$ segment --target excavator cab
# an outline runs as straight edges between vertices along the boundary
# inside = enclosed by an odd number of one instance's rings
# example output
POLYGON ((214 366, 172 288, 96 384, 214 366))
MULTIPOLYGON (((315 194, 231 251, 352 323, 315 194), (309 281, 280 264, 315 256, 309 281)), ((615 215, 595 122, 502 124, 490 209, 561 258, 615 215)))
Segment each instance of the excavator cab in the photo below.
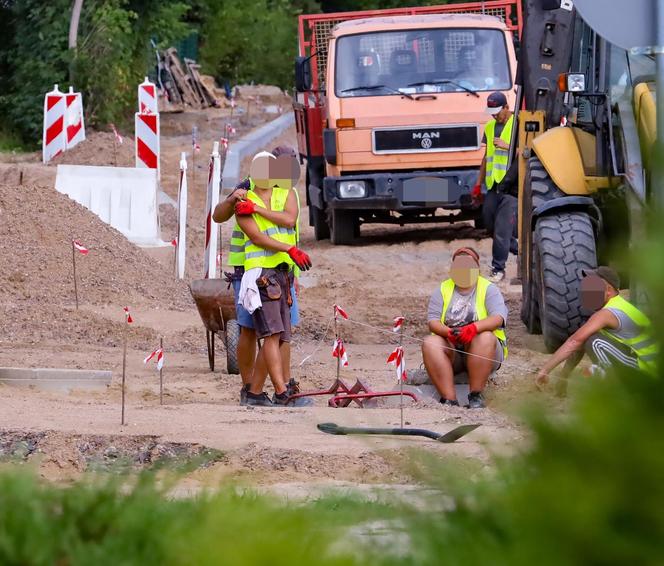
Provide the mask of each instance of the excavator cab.
POLYGON ((580 293, 581 270, 608 263, 626 253, 629 242, 643 225, 642 216, 647 197, 647 160, 654 137, 654 61, 645 55, 634 56, 606 41, 587 25, 568 1, 527 0, 519 70, 517 76, 519 85, 518 137, 512 144, 519 168, 519 225, 520 273, 523 289, 521 318, 531 333, 542 333, 548 351, 556 350, 583 322, 586 315, 581 308, 580 293))

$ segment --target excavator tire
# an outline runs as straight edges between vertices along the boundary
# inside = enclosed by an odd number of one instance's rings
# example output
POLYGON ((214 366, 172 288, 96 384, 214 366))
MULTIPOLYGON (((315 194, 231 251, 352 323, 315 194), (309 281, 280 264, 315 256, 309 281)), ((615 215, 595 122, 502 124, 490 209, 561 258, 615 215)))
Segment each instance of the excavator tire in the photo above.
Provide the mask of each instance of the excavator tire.
POLYGON ((588 214, 574 211, 563 212, 540 218, 535 225, 533 244, 535 287, 538 291, 539 316, 545 345, 550 352, 554 351, 573 333, 580 327, 584 319, 581 308, 580 283, 582 269, 593 269, 597 266, 595 239, 593 225, 588 214))

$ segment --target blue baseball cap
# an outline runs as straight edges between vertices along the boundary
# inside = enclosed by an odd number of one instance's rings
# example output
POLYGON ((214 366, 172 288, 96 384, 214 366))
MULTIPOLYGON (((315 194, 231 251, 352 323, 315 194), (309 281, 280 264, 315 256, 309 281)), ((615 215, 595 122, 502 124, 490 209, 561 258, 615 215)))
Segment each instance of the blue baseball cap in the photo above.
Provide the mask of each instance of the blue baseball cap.
POLYGON ((504 93, 497 91, 490 93, 487 99, 487 106, 485 110, 488 114, 494 115, 498 113, 504 107, 508 105, 507 99, 504 93))

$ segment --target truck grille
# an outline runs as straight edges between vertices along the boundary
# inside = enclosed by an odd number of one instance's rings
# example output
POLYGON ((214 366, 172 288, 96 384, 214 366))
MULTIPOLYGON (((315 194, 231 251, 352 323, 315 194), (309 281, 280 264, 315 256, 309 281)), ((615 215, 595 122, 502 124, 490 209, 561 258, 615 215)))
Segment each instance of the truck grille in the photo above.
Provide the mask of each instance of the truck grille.
POLYGON ((415 127, 384 129, 376 129, 372 131, 374 153, 408 153, 437 152, 467 150, 473 150, 479 148, 479 129, 477 125, 455 125, 453 126, 415 127))

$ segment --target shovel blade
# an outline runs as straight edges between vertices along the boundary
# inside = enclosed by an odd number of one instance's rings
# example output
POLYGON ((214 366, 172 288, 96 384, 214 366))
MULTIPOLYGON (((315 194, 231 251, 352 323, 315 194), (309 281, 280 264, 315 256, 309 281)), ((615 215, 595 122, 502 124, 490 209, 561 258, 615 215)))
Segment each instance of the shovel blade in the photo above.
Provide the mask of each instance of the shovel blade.
POLYGON ((443 443, 452 443, 464 436, 468 434, 480 426, 479 424, 470 424, 468 425, 461 425, 442 435, 436 440, 443 443))
POLYGON ((344 435, 347 433, 335 423, 321 423, 317 425, 319 431, 329 434, 340 435, 344 435))

